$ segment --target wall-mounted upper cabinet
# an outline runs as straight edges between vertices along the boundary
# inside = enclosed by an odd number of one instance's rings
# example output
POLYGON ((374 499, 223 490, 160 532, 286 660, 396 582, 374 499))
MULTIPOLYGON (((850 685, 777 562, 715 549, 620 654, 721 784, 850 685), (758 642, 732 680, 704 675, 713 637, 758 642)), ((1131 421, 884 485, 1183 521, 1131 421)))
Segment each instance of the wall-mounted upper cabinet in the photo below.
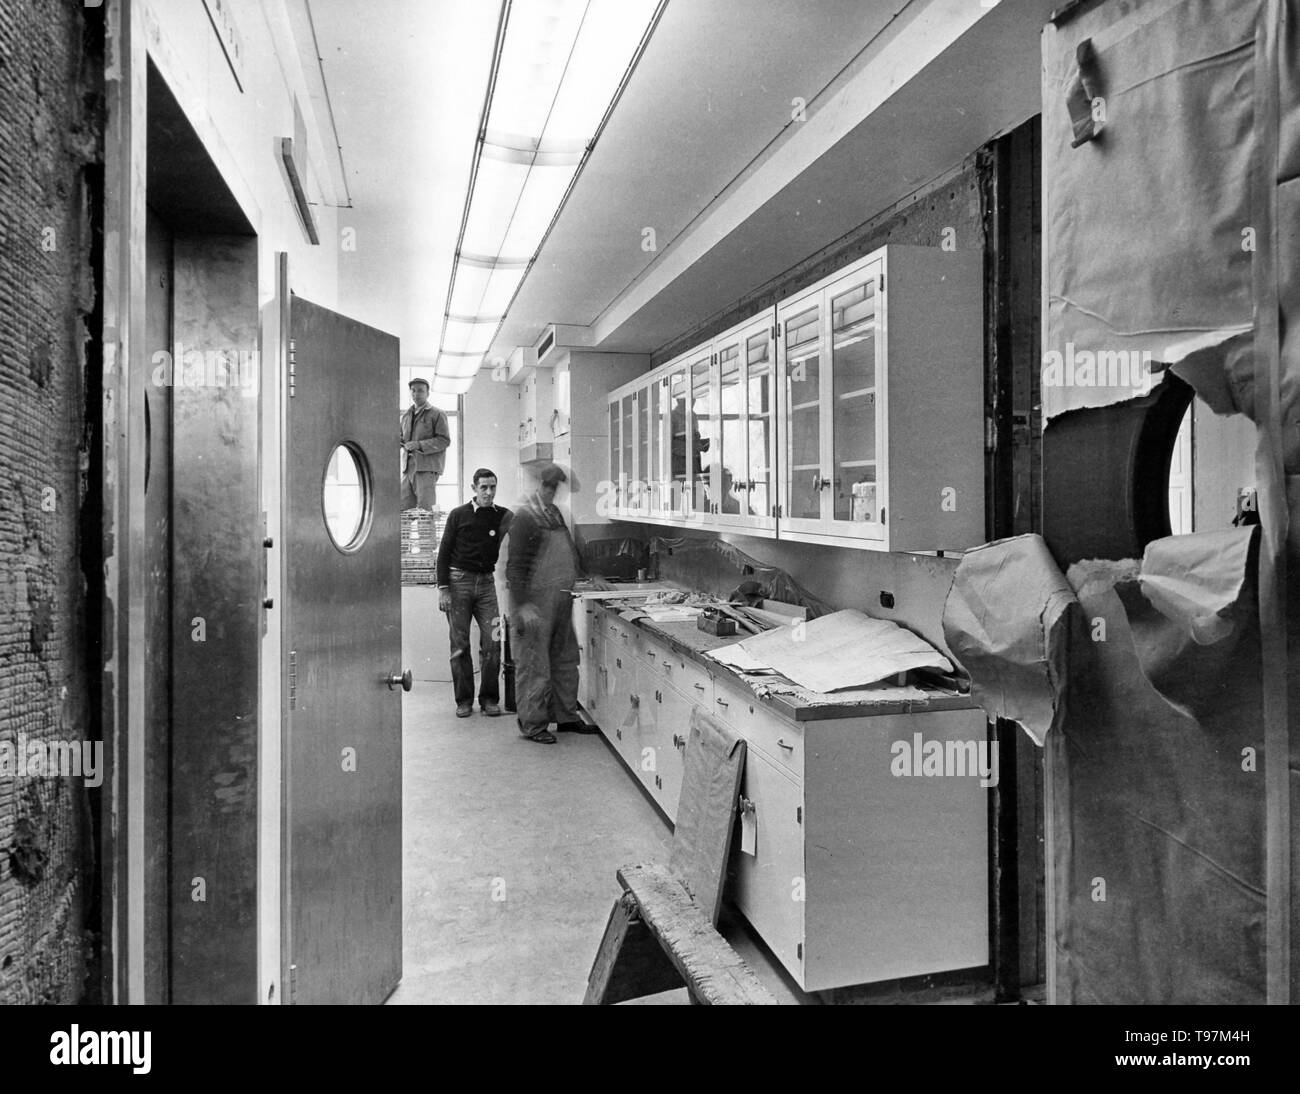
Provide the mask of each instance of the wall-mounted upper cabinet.
POLYGON ((610 397, 610 476, 617 515, 669 523, 771 530, 775 528, 775 379, 771 312, 767 312, 616 391, 610 397))
POLYGON ((984 540, 982 254, 893 246, 878 250, 609 395, 614 516, 742 531, 796 540, 888 550, 955 550, 984 540))
POLYGON ((519 412, 518 438, 521 463, 552 460, 554 449, 556 414, 553 371, 549 368, 529 367, 522 371, 518 382, 519 412))

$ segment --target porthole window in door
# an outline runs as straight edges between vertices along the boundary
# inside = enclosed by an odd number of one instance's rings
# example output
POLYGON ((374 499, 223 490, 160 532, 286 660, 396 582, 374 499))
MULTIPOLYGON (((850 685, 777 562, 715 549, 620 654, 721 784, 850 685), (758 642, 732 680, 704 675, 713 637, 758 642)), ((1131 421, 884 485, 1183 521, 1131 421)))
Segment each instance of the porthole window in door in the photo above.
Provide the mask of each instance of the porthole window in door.
POLYGON ((322 492, 322 501, 325 524, 331 539, 340 550, 349 553, 360 548, 368 533, 372 514, 372 492, 368 465, 360 450, 349 443, 341 443, 334 448, 326 464, 322 492))

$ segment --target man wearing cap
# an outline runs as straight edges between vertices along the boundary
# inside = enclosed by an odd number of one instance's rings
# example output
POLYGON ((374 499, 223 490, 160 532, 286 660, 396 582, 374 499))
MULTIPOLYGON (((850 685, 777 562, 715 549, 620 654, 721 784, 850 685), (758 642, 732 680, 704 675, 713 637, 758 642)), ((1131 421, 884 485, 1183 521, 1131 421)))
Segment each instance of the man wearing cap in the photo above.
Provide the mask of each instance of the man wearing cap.
POLYGON ((548 727, 554 721, 558 731, 595 732, 582 722, 577 712, 578 644, 573 626, 571 589, 581 570, 577 549, 555 501, 560 484, 568 480, 564 471, 555 464, 546 464, 539 473, 540 487, 515 511, 510 528, 507 568, 516 675, 517 716, 520 733, 531 742, 550 744, 557 740, 548 727))
POLYGON ((499 695, 501 625, 494 576, 502 539, 508 533, 512 512, 494 504, 498 478, 489 468, 478 468, 472 478, 474 494, 470 502, 450 510, 440 541, 436 566, 440 608, 448 617, 451 652, 450 664, 458 718, 471 716, 474 697, 474 672, 470 641, 470 618, 478 622, 481 672, 478 696, 480 708, 486 716, 500 716, 499 695))
POLYGON ((399 439, 403 461, 401 509, 405 510, 414 508, 435 509, 435 489, 437 481, 445 466, 445 452, 451 441, 447 415, 428 401, 429 385, 427 380, 417 377, 408 382, 413 404, 402 413, 399 439))

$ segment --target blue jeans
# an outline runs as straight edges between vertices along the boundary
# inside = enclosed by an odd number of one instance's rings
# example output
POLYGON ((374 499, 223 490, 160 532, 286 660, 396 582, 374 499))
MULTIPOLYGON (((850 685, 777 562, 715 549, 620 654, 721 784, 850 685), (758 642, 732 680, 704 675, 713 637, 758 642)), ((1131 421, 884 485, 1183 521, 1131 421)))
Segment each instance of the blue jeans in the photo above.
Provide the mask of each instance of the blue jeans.
POLYGON ((478 625, 481 673, 478 697, 480 704, 499 702, 500 652, 501 625, 493 574, 470 572, 452 568, 450 575, 451 606, 448 615, 451 653, 450 662, 456 704, 471 703, 474 698, 474 667, 470 644, 470 622, 472 617, 478 625))

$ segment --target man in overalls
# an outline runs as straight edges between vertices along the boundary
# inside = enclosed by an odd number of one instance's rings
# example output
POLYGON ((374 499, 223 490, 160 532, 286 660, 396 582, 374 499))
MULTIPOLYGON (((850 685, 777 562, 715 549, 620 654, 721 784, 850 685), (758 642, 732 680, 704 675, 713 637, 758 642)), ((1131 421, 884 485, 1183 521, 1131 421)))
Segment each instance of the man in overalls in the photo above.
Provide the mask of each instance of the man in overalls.
POLYGON ((558 731, 593 732, 581 720, 577 712, 579 650, 573 625, 571 590, 580 572, 578 553, 560 511, 554 504, 559 485, 568 479, 564 471, 553 463, 541 468, 539 488, 515 512, 509 533, 507 575, 511 604, 511 631, 514 642, 517 713, 521 735, 532 742, 550 744, 557 740, 548 727, 554 721, 558 731))

